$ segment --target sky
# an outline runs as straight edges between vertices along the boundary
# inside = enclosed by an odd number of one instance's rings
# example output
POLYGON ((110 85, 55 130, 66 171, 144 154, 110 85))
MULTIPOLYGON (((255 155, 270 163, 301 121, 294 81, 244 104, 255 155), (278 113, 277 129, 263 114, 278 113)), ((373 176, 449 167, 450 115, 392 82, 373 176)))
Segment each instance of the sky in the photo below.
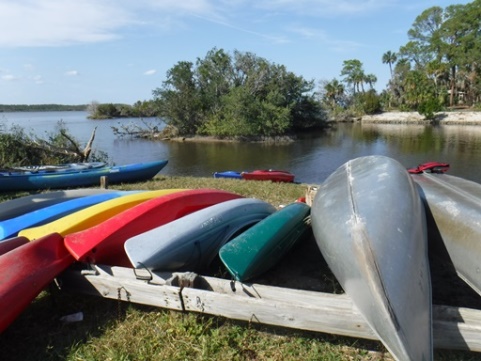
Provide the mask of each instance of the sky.
POLYGON ((253 53, 275 64, 284 65, 288 71, 318 84, 335 79, 342 80, 340 74, 344 60, 357 59, 362 62, 365 73, 377 75, 377 91, 384 89, 390 77, 388 64, 382 64, 382 55, 388 51, 396 52, 409 41, 407 34, 417 16, 432 6, 444 7, 455 4, 467 4, 464 0, 130 0, 0 0, 0 104, 88 104, 92 102, 133 104, 138 101, 150 100, 154 89, 161 87, 168 70, 180 61, 194 62, 199 58, 203 59, 210 50, 216 48, 232 54, 234 50, 253 53))

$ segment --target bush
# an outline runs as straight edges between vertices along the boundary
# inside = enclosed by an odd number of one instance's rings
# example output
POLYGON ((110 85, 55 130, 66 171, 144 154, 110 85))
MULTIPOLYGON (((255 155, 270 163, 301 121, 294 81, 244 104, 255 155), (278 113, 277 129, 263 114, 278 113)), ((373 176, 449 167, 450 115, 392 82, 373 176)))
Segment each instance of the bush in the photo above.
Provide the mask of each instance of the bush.
POLYGON ((418 109, 419 114, 423 115, 426 119, 431 120, 435 119, 434 118, 434 113, 442 110, 442 106, 437 98, 433 97, 423 101, 419 104, 418 109))

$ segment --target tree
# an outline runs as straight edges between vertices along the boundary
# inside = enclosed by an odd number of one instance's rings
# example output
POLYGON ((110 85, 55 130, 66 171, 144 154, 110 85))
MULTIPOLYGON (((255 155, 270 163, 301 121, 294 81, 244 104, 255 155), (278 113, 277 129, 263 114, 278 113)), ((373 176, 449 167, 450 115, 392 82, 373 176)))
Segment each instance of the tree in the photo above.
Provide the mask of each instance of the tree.
POLYGON ((392 80, 393 74, 392 66, 397 60, 397 54, 394 52, 388 51, 382 55, 382 63, 384 64, 388 64, 390 71, 391 78, 392 80))
POLYGON ((362 62, 356 59, 352 59, 350 60, 345 60, 343 63, 343 67, 341 71, 341 76, 344 76, 344 80, 347 84, 352 86, 354 94, 360 91, 360 87, 365 79, 365 76, 362 62))

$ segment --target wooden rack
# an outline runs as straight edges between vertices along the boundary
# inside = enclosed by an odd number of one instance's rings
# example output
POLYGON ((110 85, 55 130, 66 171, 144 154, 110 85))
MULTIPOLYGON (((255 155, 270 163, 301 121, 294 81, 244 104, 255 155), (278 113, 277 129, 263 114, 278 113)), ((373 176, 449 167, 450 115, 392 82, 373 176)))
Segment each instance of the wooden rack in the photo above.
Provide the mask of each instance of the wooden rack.
MULTIPOLYGON (((224 279, 203 276, 192 273, 155 273, 127 268, 94 265, 90 270, 77 270, 73 268, 66 271, 59 280, 63 289, 124 301, 181 311, 195 312, 263 324, 374 340, 378 339, 348 296, 335 294, 229 281, 224 279)), ((465 350, 481 352, 481 311, 473 309, 438 305, 433 305, 434 348, 465 350)))

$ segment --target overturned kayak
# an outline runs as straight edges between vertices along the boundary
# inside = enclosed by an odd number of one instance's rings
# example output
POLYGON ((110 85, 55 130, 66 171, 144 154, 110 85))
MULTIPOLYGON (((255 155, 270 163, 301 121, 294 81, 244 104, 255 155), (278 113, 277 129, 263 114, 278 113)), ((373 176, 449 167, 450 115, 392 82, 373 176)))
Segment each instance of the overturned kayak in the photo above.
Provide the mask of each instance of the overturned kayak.
POLYGON ((413 180, 420 186, 419 192, 425 204, 431 248, 439 255, 447 256, 452 263, 459 277, 463 280, 481 296, 481 184, 446 174, 421 173, 412 175, 413 180))
POLYGON ((216 256, 219 250, 230 238, 275 212, 275 208, 268 203, 261 200, 250 198, 240 198, 226 201, 198 211, 177 220, 130 238, 126 242, 124 247, 130 261, 135 268, 145 268, 153 270, 174 271, 198 271, 206 268, 216 256))
POLYGON ((115 192, 115 190, 96 188, 85 188, 83 189, 62 190, 42 193, 40 193, 13 199, 0 203, 0 220, 4 220, 12 218, 43 208, 70 200, 92 195, 109 193, 111 192, 115 192))
POLYGON ((326 261, 341 285, 394 358, 398 360, 433 360, 431 286, 427 247, 427 235, 424 209, 415 184, 404 167, 393 159, 381 156, 368 156, 351 160, 339 168, 321 184, 314 199, 311 211, 312 227, 316 241, 326 261))
POLYGON ((259 222, 227 243, 220 249, 219 254, 221 260, 234 279, 242 282, 253 278, 260 275, 268 270, 281 260, 292 248, 296 243, 309 233, 310 228, 310 206, 304 203, 297 202, 292 203, 270 215, 259 222))

